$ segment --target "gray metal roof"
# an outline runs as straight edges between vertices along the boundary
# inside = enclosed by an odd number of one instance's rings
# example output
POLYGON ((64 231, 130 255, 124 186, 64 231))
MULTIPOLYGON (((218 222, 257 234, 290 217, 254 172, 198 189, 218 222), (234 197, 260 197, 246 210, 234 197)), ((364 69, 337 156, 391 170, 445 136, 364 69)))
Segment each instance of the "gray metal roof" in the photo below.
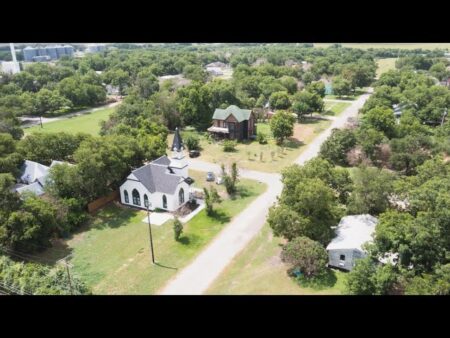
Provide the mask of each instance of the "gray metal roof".
POLYGON ((45 193, 42 185, 37 181, 37 182, 17 188, 16 191, 20 194, 22 194, 26 192, 30 192, 35 194, 39 196, 44 194, 45 193))
POLYGON ((159 192, 170 194, 174 194, 177 187, 179 183, 185 179, 185 178, 175 174, 171 174, 169 170, 168 165, 170 161, 167 156, 163 156, 158 159, 148 164, 133 171, 132 174, 147 188, 150 193, 159 192))
POLYGON ((30 184, 34 182, 48 173, 49 167, 48 167, 36 162, 28 160, 25 160, 21 168, 20 180, 28 184, 30 184))
POLYGON ((336 236, 328 245, 326 249, 328 250, 343 249, 357 249, 362 250, 361 246, 366 242, 372 241, 372 235, 375 230, 376 225, 378 221, 377 218, 368 214, 364 214, 360 215, 352 215, 343 217, 337 227, 336 236))

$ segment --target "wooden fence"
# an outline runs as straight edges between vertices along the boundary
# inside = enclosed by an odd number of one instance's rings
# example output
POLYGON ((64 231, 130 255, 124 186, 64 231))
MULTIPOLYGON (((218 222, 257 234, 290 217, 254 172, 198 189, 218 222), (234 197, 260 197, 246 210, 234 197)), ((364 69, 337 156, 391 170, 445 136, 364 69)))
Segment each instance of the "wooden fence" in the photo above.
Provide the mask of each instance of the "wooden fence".
POLYGON ((93 201, 88 204, 88 211, 89 213, 93 213, 104 206, 110 202, 114 200, 119 200, 120 195, 118 190, 113 192, 106 196, 104 196, 93 201))

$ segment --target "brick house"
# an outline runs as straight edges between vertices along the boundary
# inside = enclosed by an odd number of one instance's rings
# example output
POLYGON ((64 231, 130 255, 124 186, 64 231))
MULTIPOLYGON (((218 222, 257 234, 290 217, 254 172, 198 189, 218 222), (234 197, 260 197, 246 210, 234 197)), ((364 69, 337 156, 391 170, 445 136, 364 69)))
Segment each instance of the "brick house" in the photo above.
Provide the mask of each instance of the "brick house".
POLYGON ((239 140, 248 139, 256 135, 256 121, 255 116, 252 110, 242 109, 234 105, 230 105, 227 109, 216 109, 212 118, 213 120, 213 125, 207 130, 217 138, 226 138, 239 140))

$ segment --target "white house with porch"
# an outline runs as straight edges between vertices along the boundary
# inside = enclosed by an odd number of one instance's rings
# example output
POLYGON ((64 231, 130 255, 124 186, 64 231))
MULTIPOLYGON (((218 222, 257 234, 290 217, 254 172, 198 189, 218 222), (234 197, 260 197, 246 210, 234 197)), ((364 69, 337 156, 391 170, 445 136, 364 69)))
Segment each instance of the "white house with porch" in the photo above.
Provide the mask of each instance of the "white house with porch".
POLYGON ((145 209, 149 208, 150 210, 159 209, 170 211, 175 211, 189 200, 190 194, 190 185, 194 182, 188 175, 188 165, 183 152, 184 148, 178 128, 176 128, 173 144, 171 149, 172 153, 171 157, 163 156, 131 172, 124 183, 120 187, 120 198, 122 204, 145 209))

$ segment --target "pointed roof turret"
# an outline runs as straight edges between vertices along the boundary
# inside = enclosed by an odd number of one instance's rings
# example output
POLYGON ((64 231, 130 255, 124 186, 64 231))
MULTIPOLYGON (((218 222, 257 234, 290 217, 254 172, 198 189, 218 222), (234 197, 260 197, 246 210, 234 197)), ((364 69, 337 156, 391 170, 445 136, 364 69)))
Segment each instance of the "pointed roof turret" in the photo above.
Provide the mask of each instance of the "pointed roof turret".
POLYGON ((184 147, 183 144, 179 130, 178 126, 175 131, 175 133, 172 146, 171 149, 173 151, 180 151, 185 148, 184 147))

